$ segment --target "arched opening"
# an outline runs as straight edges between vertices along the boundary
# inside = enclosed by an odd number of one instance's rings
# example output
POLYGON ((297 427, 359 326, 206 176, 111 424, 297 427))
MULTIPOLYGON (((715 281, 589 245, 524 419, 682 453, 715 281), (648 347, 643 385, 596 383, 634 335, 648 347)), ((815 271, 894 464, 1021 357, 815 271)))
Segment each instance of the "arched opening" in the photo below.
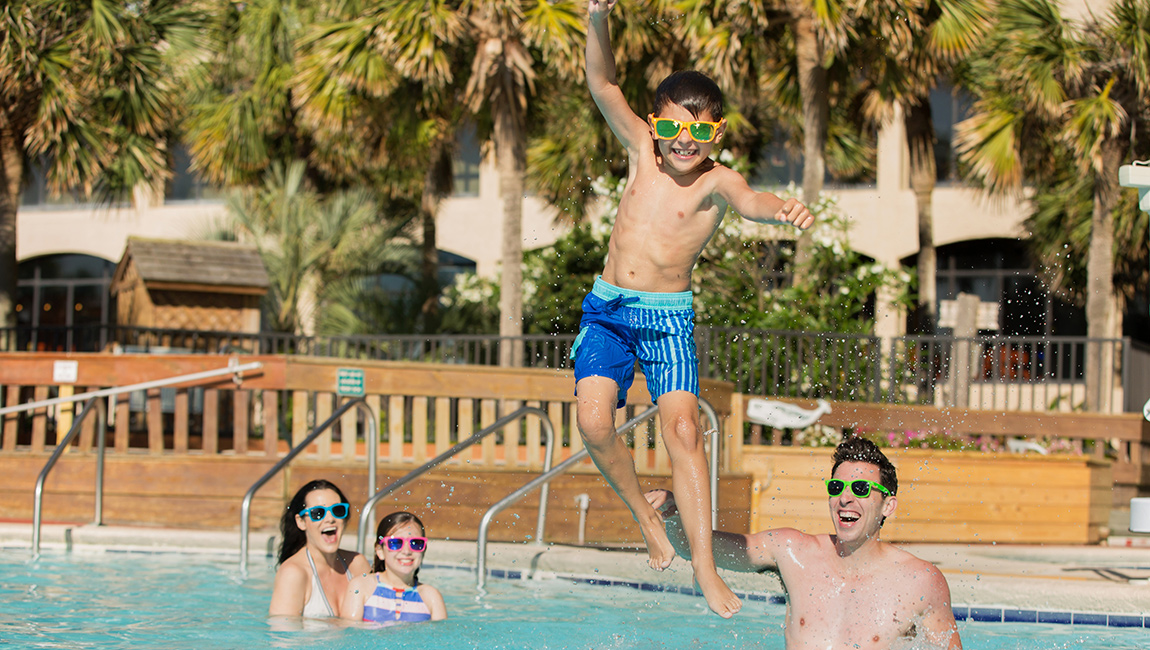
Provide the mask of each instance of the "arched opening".
POLYGON ((63 253, 36 257, 20 262, 17 269, 16 332, 17 349, 28 351, 95 351, 101 349, 106 342, 111 317, 109 287, 115 267, 114 263, 94 256, 76 253, 63 253))

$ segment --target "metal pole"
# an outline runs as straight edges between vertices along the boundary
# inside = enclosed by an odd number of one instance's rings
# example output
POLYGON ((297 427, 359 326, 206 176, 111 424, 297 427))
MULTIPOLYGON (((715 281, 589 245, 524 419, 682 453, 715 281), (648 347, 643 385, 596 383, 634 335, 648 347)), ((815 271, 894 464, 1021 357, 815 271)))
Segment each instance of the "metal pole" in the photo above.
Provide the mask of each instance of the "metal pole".
MULTIPOLYGON (((544 539, 547 504, 549 496, 549 483, 545 483, 541 489, 535 540, 536 544, 542 544, 544 539)), ((545 456, 543 469, 544 473, 549 472, 552 466, 554 446, 555 445, 553 424, 549 417, 541 419, 546 433, 546 439, 545 456)))
POLYGON ((706 400, 700 397, 699 402, 701 408, 711 423, 710 433, 711 445, 710 466, 711 507, 712 511, 711 523, 712 529, 718 529, 718 479, 720 463, 720 443, 721 433, 719 429, 719 422, 716 411, 706 400))
POLYGON ((97 431, 98 435, 97 452, 97 465, 96 469, 94 525, 102 527, 104 474, 106 444, 107 422, 106 407, 102 398, 93 398, 97 403, 97 431))
MULTIPOLYGON (((564 472, 569 467, 581 461, 589 456, 589 452, 584 448, 526 484, 495 504, 486 512, 481 520, 477 537, 477 588, 482 589, 485 583, 486 571, 486 546, 487 530, 494 516, 529 492, 542 484, 546 484, 556 476, 564 472)), ((652 406, 625 423, 616 430, 616 435, 622 435, 644 421, 648 420, 658 412, 658 406, 652 406)))
POLYGON ((83 401, 91 398, 109 396, 132 391, 141 390, 197 381, 203 379, 224 375, 241 373, 246 370, 254 370, 262 368, 263 362, 253 362, 248 364, 236 365, 229 364, 227 368, 184 375, 125 386, 94 391, 61 398, 55 398, 25 403, 13 406, 0 408, 0 415, 19 412, 61 404, 83 401))
MULTIPOLYGON (((56 447, 40 473, 36 482, 34 490, 33 534, 32 547, 33 555, 38 557, 40 550, 43 491, 47 476, 67 447, 79 432, 84 419, 94 407, 95 407, 102 422, 103 412, 100 408, 100 399, 92 398, 85 405, 81 412, 74 420, 72 427, 56 447)), ((102 463, 102 456, 99 461, 102 463)))
POLYGON ((367 447, 368 465, 368 494, 376 492, 377 480, 378 450, 380 442, 379 437, 379 427, 374 413, 365 400, 363 410, 366 415, 366 420, 365 443, 367 447))
POLYGON ((291 461, 309 445, 349 410, 353 407, 358 407, 368 412, 370 418, 375 419, 362 396, 349 401, 342 405, 326 420, 315 428, 310 434, 291 450, 282 459, 251 486, 245 495, 241 505, 240 550, 240 572, 246 571, 249 540, 250 510, 251 502, 257 490, 261 487, 291 461))
MULTIPOLYGON (((424 473, 491 434, 496 432, 511 422, 519 419, 528 414, 535 414, 547 423, 544 429, 548 436, 548 450, 553 446, 553 430, 547 412, 539 408, 525 406, 499 419, 491 425, 467 438, 389 485, 370 498, 361 511, 357 550, 363 555, 366 551, 366 541, 371 512, 378 501, 424 473)), ((541 507, 545 511, 545 502, 541 507)))

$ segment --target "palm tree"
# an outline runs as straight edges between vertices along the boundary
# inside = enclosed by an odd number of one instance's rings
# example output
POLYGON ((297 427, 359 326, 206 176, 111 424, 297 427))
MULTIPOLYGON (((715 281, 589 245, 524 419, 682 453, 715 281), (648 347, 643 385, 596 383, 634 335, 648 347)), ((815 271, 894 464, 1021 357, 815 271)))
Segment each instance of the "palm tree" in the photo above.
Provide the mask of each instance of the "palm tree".
POLYGON ((300 117, 295 101, 294 79, 302 28, 315 20, 319 10, 316 3, 300 3, 289 0, 252 0, 243 3, 217 2, 203 40, 204 45, 189 68, 188 85, 184 99, 183 135, 189 147, 194 169, 208 181, 221 186, 252 186, 260 184, 273 163, 285 164, 294 160, 308 161, 307 176, 322 190, 337 184, 318 159, 314 135, 300 117))
MULTIPOLYGON (((407 97, 407 110, 415 97, 416 111, 440 135, 427 141, 425 170, 444 160, 455 133, 451 126, 459 121, 449 108, 463 106, 490 128, 500 179, 503 213, 500 335, 508 340, 522 334, 522 216, 528 128, 527 117, 534 96, 536 76, 544 72, 565 80, 578 75, 581 51, 578 44, 583 22, 576 4, 570 0, 534 4, 520 0, 488 0, 473 2, 392 0, 343 26, 334 24, 320 28, 326 31, 313 39, 319 50, 338 51, 337 74, 325 87, 317 74, 307 103, 325 96, 344 98, 356 93, 381 100, 397 90, 387 85, 399 78, 417 84, 418 91, 407 97), (380 73, 390 67, 398 73, 391 79, 380 73), (455 66, 461 52, 466 52, 470 60, 455 66), (458 70, 470 68, 468 76, 457 79, 458 70), (454 93, 462 85, 462 97, 454 93)), ((434 209, 446 191, 442 185, 424 182, 423 223, 434 225, 434 209)), ((521 365, 521 350, 510 342, 501 347, 501 365, 521 365)), ((362 13, 359 3, 349 3, 346 14, 362 13)), ((326 102, 341 111, 347 107, 341 100, 326 102)))
POLYGON ((901 107, 908 147, 910 184, 915 195, 919 246, 916 263, 919 283, 917 302, 918 332, 933 333, 937 323, 937 263, 933 235, 932 200, 937 178, 935 155, 936 137, 933 124, 930 95, 941 79, 952 78, 955 67, 977 47, 990 28, 989 0, 892 0, 870 4, 858 28, 858 48, 867 64, 866 73, 870 87, 862 103, 868 118, 879 125, 890 120, 897 106, 901 107))
MULTIPOLYGON (((1056 161, 1073 159, 1077 173, 1093 181, 1085 306, 1090 339, 1111 339, 1121 334, 1121 317, 1114 287, 1114 209, 1119 195, 1118 168, 1136 143, 1131 136, 1144 130, 1150 86, 1147 58, 1150 48, 1150 2, 1146 0, 1118 0, 1104 18, 1091 20, 1079 30, 1062 18, 1056 6, 1046 0, 1003 0, 998 13, 998 28, 988 41, 984 56, 970 71, 979 95, 974 116, 959 126, 959 153, 971 167, 971 174, 994 192, 1018 191, 1024 181, 1052 180, 1061 172, 1056 161), (1057 155, 1062 146, 1072 155, 1057 155)), ((1112 366, 1111 350, 1098 342, 1092 346, 1086 363, 1087 405, 1092 411, 1109 402, 1104 375, 1112 366)), ((1139 134, 1139 148, 1145 150, 1146 139, 1139 134)))
MULTIPOLYGON (((865 174, 873 163, 864 159, 872 152, 861 139, 854 113, 858 78, 856 31, 861 9, 866 10, 871 4, 849 0, 779 0, 767 3, 744 0, 717 2, 713 0, 686 0, 674 6, 686 14, 676 31, 689 45, 692 58, 715 77, 728 96, 754 121, 754 115, 759 113, 800 141, 803 160, 802 200, 809 205, 817 204, 827 170, 847 176, 865 174)), ((811 253, 810 232, 798 236, 793 266, 796 284, 804 282, 804 270, 811 253)))
POLYGON ((267 269, 271 286, 267 309, 272 330, 301 334, 307 324, 314 322, 314 312, 330 300, 342 297, 344 311, 354 312, 356 296, 343 291, 348 283, 361 282, 385 266, 401 270, 415 263, 413 251, 387 222, 378 219, 379 209, 371 195, 363 190, 345 190, 322 196, 307 184, 305 163, 298 161, 286 166, 274 162, 266 175, 264 184, 237 192, 228 204, 236 235, 256 246, 267 269))
POLYGON ((305 34, 297 79, 300 87, 299 102, 305 119, 327 140, 356 143, 330 157, 345 175, 368 167, 380 170, 372 180, 392 201, 410 201, 421 231, 421 254, 417 328, 429 332, 437 331, 439 300, 436 218, 441 202, 451 194, 454 177, 452 163, 456 137, 463 117, 463 87, 454 72, 465 64, 464 19, 447 5, 410 0, 396 0, 364 10, 350 4, 312 26, 305 34))
POLYGON ((500 347, 500 364, 506 366, 522 366, 522 349, 511 340, 523 334, 522 275, 522 200, 524 195, 528 126, 526 120, 530 103, 535 93, 535 80, 541 71, 548 70, 560 78, 578 78, 581 67, 580 44, 585 22, 576 4, 569 0, 550 2, 527 2, 523 0, 479 0, 462 6, 469 27, 468 32, 475 40, 475 49, 466 90, 467 107, 473 112, 490 115, 496 161, 499 169, 503 214, 500 304, 500 335, 506 343, 500 347))
POLYGON ((0 7, 0 182, 0 326, 13 326, 16 289, 16 220, 28 160, 41 160, 47 165, 50 188, 57 192, 72 191, 104 201, 128 195, 139 186, 157 187, 168 173, 166 135, 175 118, 176 60, 192 46, 200 16, 177 0, 160 0, 149 3, 145 12, 130 3, 94 3, 75 0, 15 0, 0 7))

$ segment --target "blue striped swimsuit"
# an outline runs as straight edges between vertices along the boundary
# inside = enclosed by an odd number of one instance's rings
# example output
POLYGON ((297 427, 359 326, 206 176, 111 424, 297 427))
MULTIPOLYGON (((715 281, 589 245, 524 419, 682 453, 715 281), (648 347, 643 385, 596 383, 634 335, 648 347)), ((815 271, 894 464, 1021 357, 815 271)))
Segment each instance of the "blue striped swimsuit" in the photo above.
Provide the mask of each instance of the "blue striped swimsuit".
POLYGON ((694 315, 691 291, 667 293, 637 291, 615 287, 597 276, 592 290, 583 301, 580 331, 571 351, 576 381, 589 376, 605 377, 614 380, 619 387, 617 408, 625 406, 627 392, 634 380, 634 367, 637 359, 642 368, 652 400, 656 402, 661 395, 674 391, 687 391, 697 396, 699 392, 698 361, 694 337, 694 315))
POLYGON ((381 583, 378 574, 376 576, 377 584, 373 592, 364 602, 363 621, 374 622, 390 625, 407 622, 423 622, 431 619, 431 612, 415 588, 397 589, 381 583))

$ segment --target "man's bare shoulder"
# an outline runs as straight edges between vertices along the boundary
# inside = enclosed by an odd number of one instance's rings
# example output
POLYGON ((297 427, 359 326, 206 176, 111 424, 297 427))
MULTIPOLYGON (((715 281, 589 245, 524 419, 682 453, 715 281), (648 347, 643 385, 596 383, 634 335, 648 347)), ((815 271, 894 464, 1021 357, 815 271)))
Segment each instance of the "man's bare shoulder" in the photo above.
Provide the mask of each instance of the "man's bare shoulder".
POLYGON ((750 536, 751 543, 769 547, 776 550, 787 548, 798 550, 814 550, 821 546, 829 545, 829 535, 811 535, 793 528, 776 528, 761 531, 750 536), (826 538, 827 541, 820 542, 820 538, 826 538))
POLYGON ((896 571, 905 584, 914 586, 915 590, 925 595, 932 594, 945 594, 949 592, 949 588, 943 574, 934 564, 918 557, 906 550, 889 544, 887 550, 896 571))

